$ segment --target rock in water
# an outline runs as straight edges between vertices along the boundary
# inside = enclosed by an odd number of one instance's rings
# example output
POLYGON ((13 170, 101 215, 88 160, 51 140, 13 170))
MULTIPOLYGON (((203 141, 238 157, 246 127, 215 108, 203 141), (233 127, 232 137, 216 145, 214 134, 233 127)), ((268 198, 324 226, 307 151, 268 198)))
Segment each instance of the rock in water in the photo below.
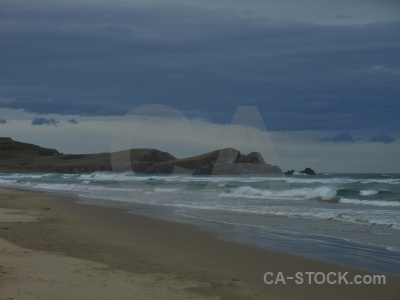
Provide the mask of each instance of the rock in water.
POLYGON ((285 172, 284 171, 284 175, 293 175, 295 172, 295 170, 289 170, 285 172))
POLYGON ((315 171, 313 169, 306 167, 308 168, 306 168, 302 171, 300 172, 301 174, 312 175, 316 175, 315 171))

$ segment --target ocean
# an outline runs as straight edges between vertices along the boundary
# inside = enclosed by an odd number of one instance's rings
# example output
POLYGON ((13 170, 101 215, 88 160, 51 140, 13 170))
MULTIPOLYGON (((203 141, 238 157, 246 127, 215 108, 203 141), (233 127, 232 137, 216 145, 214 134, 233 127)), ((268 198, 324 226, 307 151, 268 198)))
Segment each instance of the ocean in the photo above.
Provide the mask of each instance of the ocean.
POLYGON ((115 174, 109 171, 87 174, 12 174, 0 173, 0 187, 16 188, 68 194, 79 197, 81 204, 126 208, 129 212, 172 221, 193 224, 203 229, 217 233, 220 238, 277 251, 290 253, 376 271, 400 275, 400 174, 323 174, 315 176, 296 174, 292 176, 232 176, 136 175, 132 173, 115 174))

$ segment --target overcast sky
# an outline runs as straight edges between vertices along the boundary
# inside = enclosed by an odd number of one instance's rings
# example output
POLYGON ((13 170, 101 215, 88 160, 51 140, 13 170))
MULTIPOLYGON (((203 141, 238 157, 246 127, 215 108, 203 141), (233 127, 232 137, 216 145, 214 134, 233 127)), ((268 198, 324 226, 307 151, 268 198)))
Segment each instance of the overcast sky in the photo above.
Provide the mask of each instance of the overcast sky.
MULTIPOLYGON (((239 106, 257 107, 251 114, 260 114, 264 129, 250 122, 235 125, 261 130, 264 135, 250 134, 250 138, 262 139, 261 144, 274 146, 275 154, 267 153, 271 160, 286 168, 303 169, 306 165, 325 172, 400 172, 400 81, 400 2, 392 0, 228 0, 211 1, 207 0, 154 0, 150 1, 58 0, 0 0, 0 135, 59 149, 64 152, 92 152, 111 151, 115 134, 121 134, 121 125, 141 127, 140 137, 129 135, 133 147, 153 146, 179 156, 192 155, 234 143, 226 136, 239 106), (168 116, 169 140, 164 138, 155 125, 167 124, 153 118, 140 118, 141 124, 129 113, 151 104, 161 104, 168 116), (191 127, 189 131, 179 132, 178 127, 191 127)), ((250 149, 257 142, 243 143, 243 152, 250 149)))

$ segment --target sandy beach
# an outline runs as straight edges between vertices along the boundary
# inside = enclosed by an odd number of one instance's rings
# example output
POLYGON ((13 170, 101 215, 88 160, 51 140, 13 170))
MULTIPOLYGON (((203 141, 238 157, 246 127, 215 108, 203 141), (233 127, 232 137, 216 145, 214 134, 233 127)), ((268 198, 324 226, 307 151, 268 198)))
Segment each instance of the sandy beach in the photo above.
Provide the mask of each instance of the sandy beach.
POLYGON ((264 277, 265 272, 280 273, 290 276, 298 272, 349 272, 347 277, 351 279, 356 275, 376 275, 377 273, 291 255, 274 252, 221 240, 209 233, 201 231, 194 226, 173 223, 130 214, 121 209, 80 205, 72 198, 36 192, 2 189, 0 193, 0 299, 394 299, 400 299, 400 277, 386 274, 386 284, 377 285, 369 284, 297 284, 292 280, 275 284, 265 284, 264 277))

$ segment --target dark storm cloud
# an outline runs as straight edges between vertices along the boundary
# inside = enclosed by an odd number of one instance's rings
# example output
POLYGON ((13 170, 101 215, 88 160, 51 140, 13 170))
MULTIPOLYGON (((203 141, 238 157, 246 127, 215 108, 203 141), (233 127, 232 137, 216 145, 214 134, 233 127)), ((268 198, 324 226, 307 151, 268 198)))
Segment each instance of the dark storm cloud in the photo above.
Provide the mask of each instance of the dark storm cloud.
POLYGON ((7 122, 8 121, 4 119, 0 119, 0 124, 6 124, 7 122))
MULTIPOLYGON (((391 129, 400 127, 400 122, 397 113, 400 109, 399 100, 400 54, 399 22, 352 26, 348 25, 337 26, 300 23, 276 23, 260 18, 247 18, 230 12, 172 4, 148 6, 141 4, 130 7, 102 5, 68 6, 59 8, 54 4, 45 9, 38 5, 5 10, 0 17, 4 26, 0 26, 0 57, 2 67, 0 71, 0 96, 12 100, 0 103, 0 107, 23 109, 30 112, 84 115, 121 115, 139 105, 157 103, 173 106, 189 117, 203 117, 218 123, 229 123, 238 105, 255 105, 259 107, 269 130, 348 130, 370 128, 391 129)), ((343 18, 352 16, 344 13, 343 18)))
POLYGON ((79 123, 74 119, 70 119, 69 118, 68 123, 75 125, 79 123))
POLYGON ((57 126, 60 122, 56 120, 53 118, 48 119, 40 117, 36 117, 38 118, 34 118, 31 123, 33 125, 50 125, 57 126))

